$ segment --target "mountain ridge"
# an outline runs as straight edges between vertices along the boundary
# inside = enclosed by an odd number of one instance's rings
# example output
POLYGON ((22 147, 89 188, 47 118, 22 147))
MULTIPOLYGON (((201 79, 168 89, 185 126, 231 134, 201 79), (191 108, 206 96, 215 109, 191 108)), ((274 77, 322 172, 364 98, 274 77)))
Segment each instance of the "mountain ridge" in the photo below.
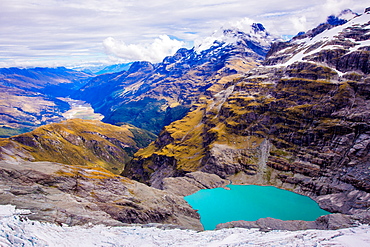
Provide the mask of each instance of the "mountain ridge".
POLYGON ((70 90, 75 90, 79 88, 82 84, 92 76, 86 73, 68 69, 64 67, 50 68, 37 67, 33 68, 17 68, 14 67, 10 68, 0 68, 0 78, 1 84, 9 87, 13 87, 21 89, 47 94, 54 96, 69 96, 65 94, 70 90), (58 86, 58 90, 49 89, 53 87, 58 86), (64 90, 63 95, 57 95, 61 93, 60 90, 64 90))
POLYGON ((168 176, 174 180, 189 173, 197 171, 213 174, 237 184, 273 185, 309 196, 317 201, 321 207, 331 212, 356 215, 368 222, 369 218, 367 210, 370 198, 369 164, 369 89, 369 36, 370 14, 366 12, 342 25, 334 26, 311 37, 302 37, 283 43, 278 43, 273 46, 262 66, 253 69, 228 84, 228 88, 215 95, 185 117, 165 127, 156 141, 147 148, 139 151, 122 174, 160 189, 168 186, 168 176))
POLYGON ((149 132, 129 125, 121 126, 115 126, 107 124, 94 120, 70 119, 57 123, 41 126, 30 132, 7 138, 0 139, 0 146, 3 153, 28 159, 32 161, 46 161, 63 163, 69 165, 75 165, 93 167, 101 167, 108 170, 113 173, 117 174, 121 173, 125 165, 131 158, 136 151, 148 145, 156 137, 149 132))
POLYGON ((264 43, 255 42, 252 34, 246 34, 237 29, 229 30, 223 32, 222 37, 232 37, 233 42, 229 43, 224 40, 212 39, 206 50, 188 49, 184 48, 180 49, 172 56, 166 57, 163 62, 154 65, 147 62, 136 62, 132 64, 129 70, 125 72, 97 77, 81 89, 80 98, 91 103, 96 110, 106 116, 103 121, 113 124, 127 122, 139 127, 158 133, 167 124, 182 117, 197 103, 198 99, 216 93, 223 88, 224 84, 261 62, 269 47, 272 40, 264 29, 258 30, 259 40, 265 39, 264 43), (102 98, 98 94, 102 90, 108 91, 109 96, 102 98), (92 101, 97 97, 98 101, 92 101))

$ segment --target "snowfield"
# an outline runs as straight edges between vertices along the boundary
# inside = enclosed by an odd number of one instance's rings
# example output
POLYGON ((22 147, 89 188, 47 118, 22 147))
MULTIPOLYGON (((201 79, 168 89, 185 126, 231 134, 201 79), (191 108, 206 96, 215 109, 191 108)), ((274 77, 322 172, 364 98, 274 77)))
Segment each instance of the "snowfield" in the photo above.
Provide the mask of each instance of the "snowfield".
POLYGON ((147 247, 158 246, 207 246, 211 247, 216 246, 349 246, 360 247, 370 246, 370 226, 366 225, 346 229, 327 231, 316 230, 296 231, 292 232, 286 231, 281 231, 261 232, 255 229, 242 229, 238 228, 199 232, 188 230, 173 229, 169 230, 163 230, 152 227, 142 227, 138 226, 126 227, 108 227, 100 225, 94 226, 75 226, 71 227, 33 221, 24 219, 23 214, 30 213, 26 210, 18 210, 13 206, 7 205, 0 207, 0 247, 13 246, 101 246, 143 246, 147 247))

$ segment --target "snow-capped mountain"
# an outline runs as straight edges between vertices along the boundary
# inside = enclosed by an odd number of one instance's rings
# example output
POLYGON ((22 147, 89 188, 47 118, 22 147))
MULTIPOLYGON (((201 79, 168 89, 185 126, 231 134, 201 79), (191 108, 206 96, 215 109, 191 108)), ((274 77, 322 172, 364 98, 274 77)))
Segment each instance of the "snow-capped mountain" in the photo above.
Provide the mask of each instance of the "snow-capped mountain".
POLYGON ((340 25, 344 24, 355 17, 359 16, 360 15, 356 13, 349 9, 345 9, 347 10, 343 10, 340 14, 336 16, 332 15, 328 17, 327 22, 328 23, 332 25, 340 25))
POLYGON ((80 98, 88 102, 99 112, 107 117, 102 121, 115 124, 126 122, 157 133, 167 124, 184 116, 193 105, 202 97, 207 97, 221 90, 225 84, 231 81, 262 62, 275 38, 266 31, 262 24, 252 23, 248 25, 239 25, 239 27, 223 28, 192 49, 181 48, 172 56, 166 57, 161 63, 153 64, 146 62, 137 62, 131 65, 130 69, 124 72, 97 77, 81 89, 80 98), (103 90, 106 94, 102 95, 103 90))
POLYGON ((338 26, 338 21, 334 22, 332 18, 328 17, 328 22, 320 25, 316 28, 311 30, 304 34, 297 36, 287 43, 276 43, 270 51, 265 62, 266 65, 283 66, 288 66, 298 62, 319 63, 330 67, 337 72, 340 77, 345 71, 356 70, 360 72, 369 72, 368 52, 370 44, 369 36, 370 22, 370 10, 361 15, 354 14, 353 12, 346 10, 336 19, 345 22, 338 26))
POLYGON ((245 22, 240 22, 235 25, 227 27, 223 27, 217 30, 210 36, 205 38, 199 42, 195 45, 194 50, 199 54, 203 52, 209 52, 210 49, 221 48, 229 46, 243 45, 253 50, 257 53, 263 56, 267 53, 272 43, 279 40, 278 37, 270 34, 261 23, 255 23, 244 21, 245 22))
MULTIPOLYGON (((263 59, 273 39, 260 24, 254 24, 245 32, 238 28, 224 28, 203 44, 191 49, 181 49, 173 56, 165 58, 162 63, 135 62, 128 71, 94 77, 81 91, 80 97, 86 99, 106 114, 106 121, 117 124, 128 122, 159 132, 162 126, 182 117, 189 109, 195 109, 184 118, 165 127, 158 139, 145 149, 141 149, 119 175, 94 167, 81 167, 81 162, 99 157, 109 161, 119 157, 117 147, 127 151, 129 140, 115 127, 78 120, 65 122, 70 128, 57 129, 57 124, 43 127, 32 133, 2 140, 0 198, 2 203, 13 203, 33 211, 28 217, 62 225, 30 221, 18 216, 13 207, 0 207, 0 246, 120 246, 133 244, 137 246, 243 246, 247 245, 258 246, 369 246, 369 225, 370 179, 369 161, 370 133, 369 8, 363 15, 351 17, 350 11, 332 19, 318 27, 287 42, 275 44, 267 55, 266 66, 258 66, 263 59), (306 195, 317 201, 322 208, 334 213, 333 218, 317 219, 326 228, 351 228, 332 231, 278 231, 262 232, 255 229, 228 229, 200 232, 179 229, 163 230, 151 227, 174 228, 173 223, 193 229, 201 229, 198 215, 183 199, 183 194, 202 187, 221 186, 223 180, 228 183, 272 185, 306 195), (122 226, 122 222, 150 225, 125 227, 104 227, 99 223, 122 226), (62 158, 57 163, 50 161, 56 151, 62 158), (156 186, 158 190, 145 185, 141 181, 156 186), (129 180, 121 175, 129 176, 141 182, 129 180), (93 152, 87 156, 86 147, 93 152), (75 226, 89 222, 85 227, 75 226), (75 225, 70 227, 61 224, 75 225), (80 132, 73 131, 77 127, 80 132)), ((143 138, 141 130, 136 129, 128 135, 137 138, 141 145, 143 138)), ((261 227, 255 222, 238 222, 238 226, 261 227)), ((303 225, 285 222, 298 230, 303 225)), ((269 221, 268 229, 274 229, 276 221, 269 221)), ((126 161, 121 157, 117 165, 126 161)), ((106 160, 96 163, 106 165, 106 160)), ((12 106, 20 98, 15 97, 12 106)))

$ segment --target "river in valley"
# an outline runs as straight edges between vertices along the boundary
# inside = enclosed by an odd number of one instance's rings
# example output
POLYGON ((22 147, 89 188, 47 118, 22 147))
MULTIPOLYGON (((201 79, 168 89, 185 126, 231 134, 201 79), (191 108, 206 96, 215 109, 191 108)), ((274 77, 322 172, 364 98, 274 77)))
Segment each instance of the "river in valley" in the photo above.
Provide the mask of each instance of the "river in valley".
POLYGON ((99 113, 95 113, 94 110, 89 103, 79 100, 77 100, 69 98, 58 98, 69 103, 71 108, 71 109, 67 111, 62 114, 64 118, 69 119, 77 118, 89 120, 101 120, 105 117, 103 115, 99 113))

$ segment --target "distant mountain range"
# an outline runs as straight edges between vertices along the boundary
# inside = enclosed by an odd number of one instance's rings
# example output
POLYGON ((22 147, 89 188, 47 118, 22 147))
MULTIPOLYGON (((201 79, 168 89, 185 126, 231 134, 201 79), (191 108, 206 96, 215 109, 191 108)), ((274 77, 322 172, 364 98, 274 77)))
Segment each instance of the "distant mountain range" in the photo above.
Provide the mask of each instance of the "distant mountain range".
POLYGON ((94 74, 99 75, 109 73, 115 73, 119 72, 126 71, 129 69, 133 62, 129 62, 131 63, 115 64, 104 67, 101 71, 100 69, 99 71, 94 73, 94 74))
POLYGON ((53 96, 68 96, 74 90, 78 89, 88 81, 93 75, 82 72, 80 72, 62 67, 56 68, 31 68, 27 69, 13 68, 4 68, 0 69, 0 83, 4 86, 26 90, 46 94, 53 96))
POLYGON ((113 73, 125 71, 129 69, 133 62, 128 62, 130 63, 124 63, 108 65, 101 65, 91 66, 93 65, 87 66, 83 66, 83 65, 71 68, 74 70, 84 72, 90 74, 99 75, 107 73, 113 73))

